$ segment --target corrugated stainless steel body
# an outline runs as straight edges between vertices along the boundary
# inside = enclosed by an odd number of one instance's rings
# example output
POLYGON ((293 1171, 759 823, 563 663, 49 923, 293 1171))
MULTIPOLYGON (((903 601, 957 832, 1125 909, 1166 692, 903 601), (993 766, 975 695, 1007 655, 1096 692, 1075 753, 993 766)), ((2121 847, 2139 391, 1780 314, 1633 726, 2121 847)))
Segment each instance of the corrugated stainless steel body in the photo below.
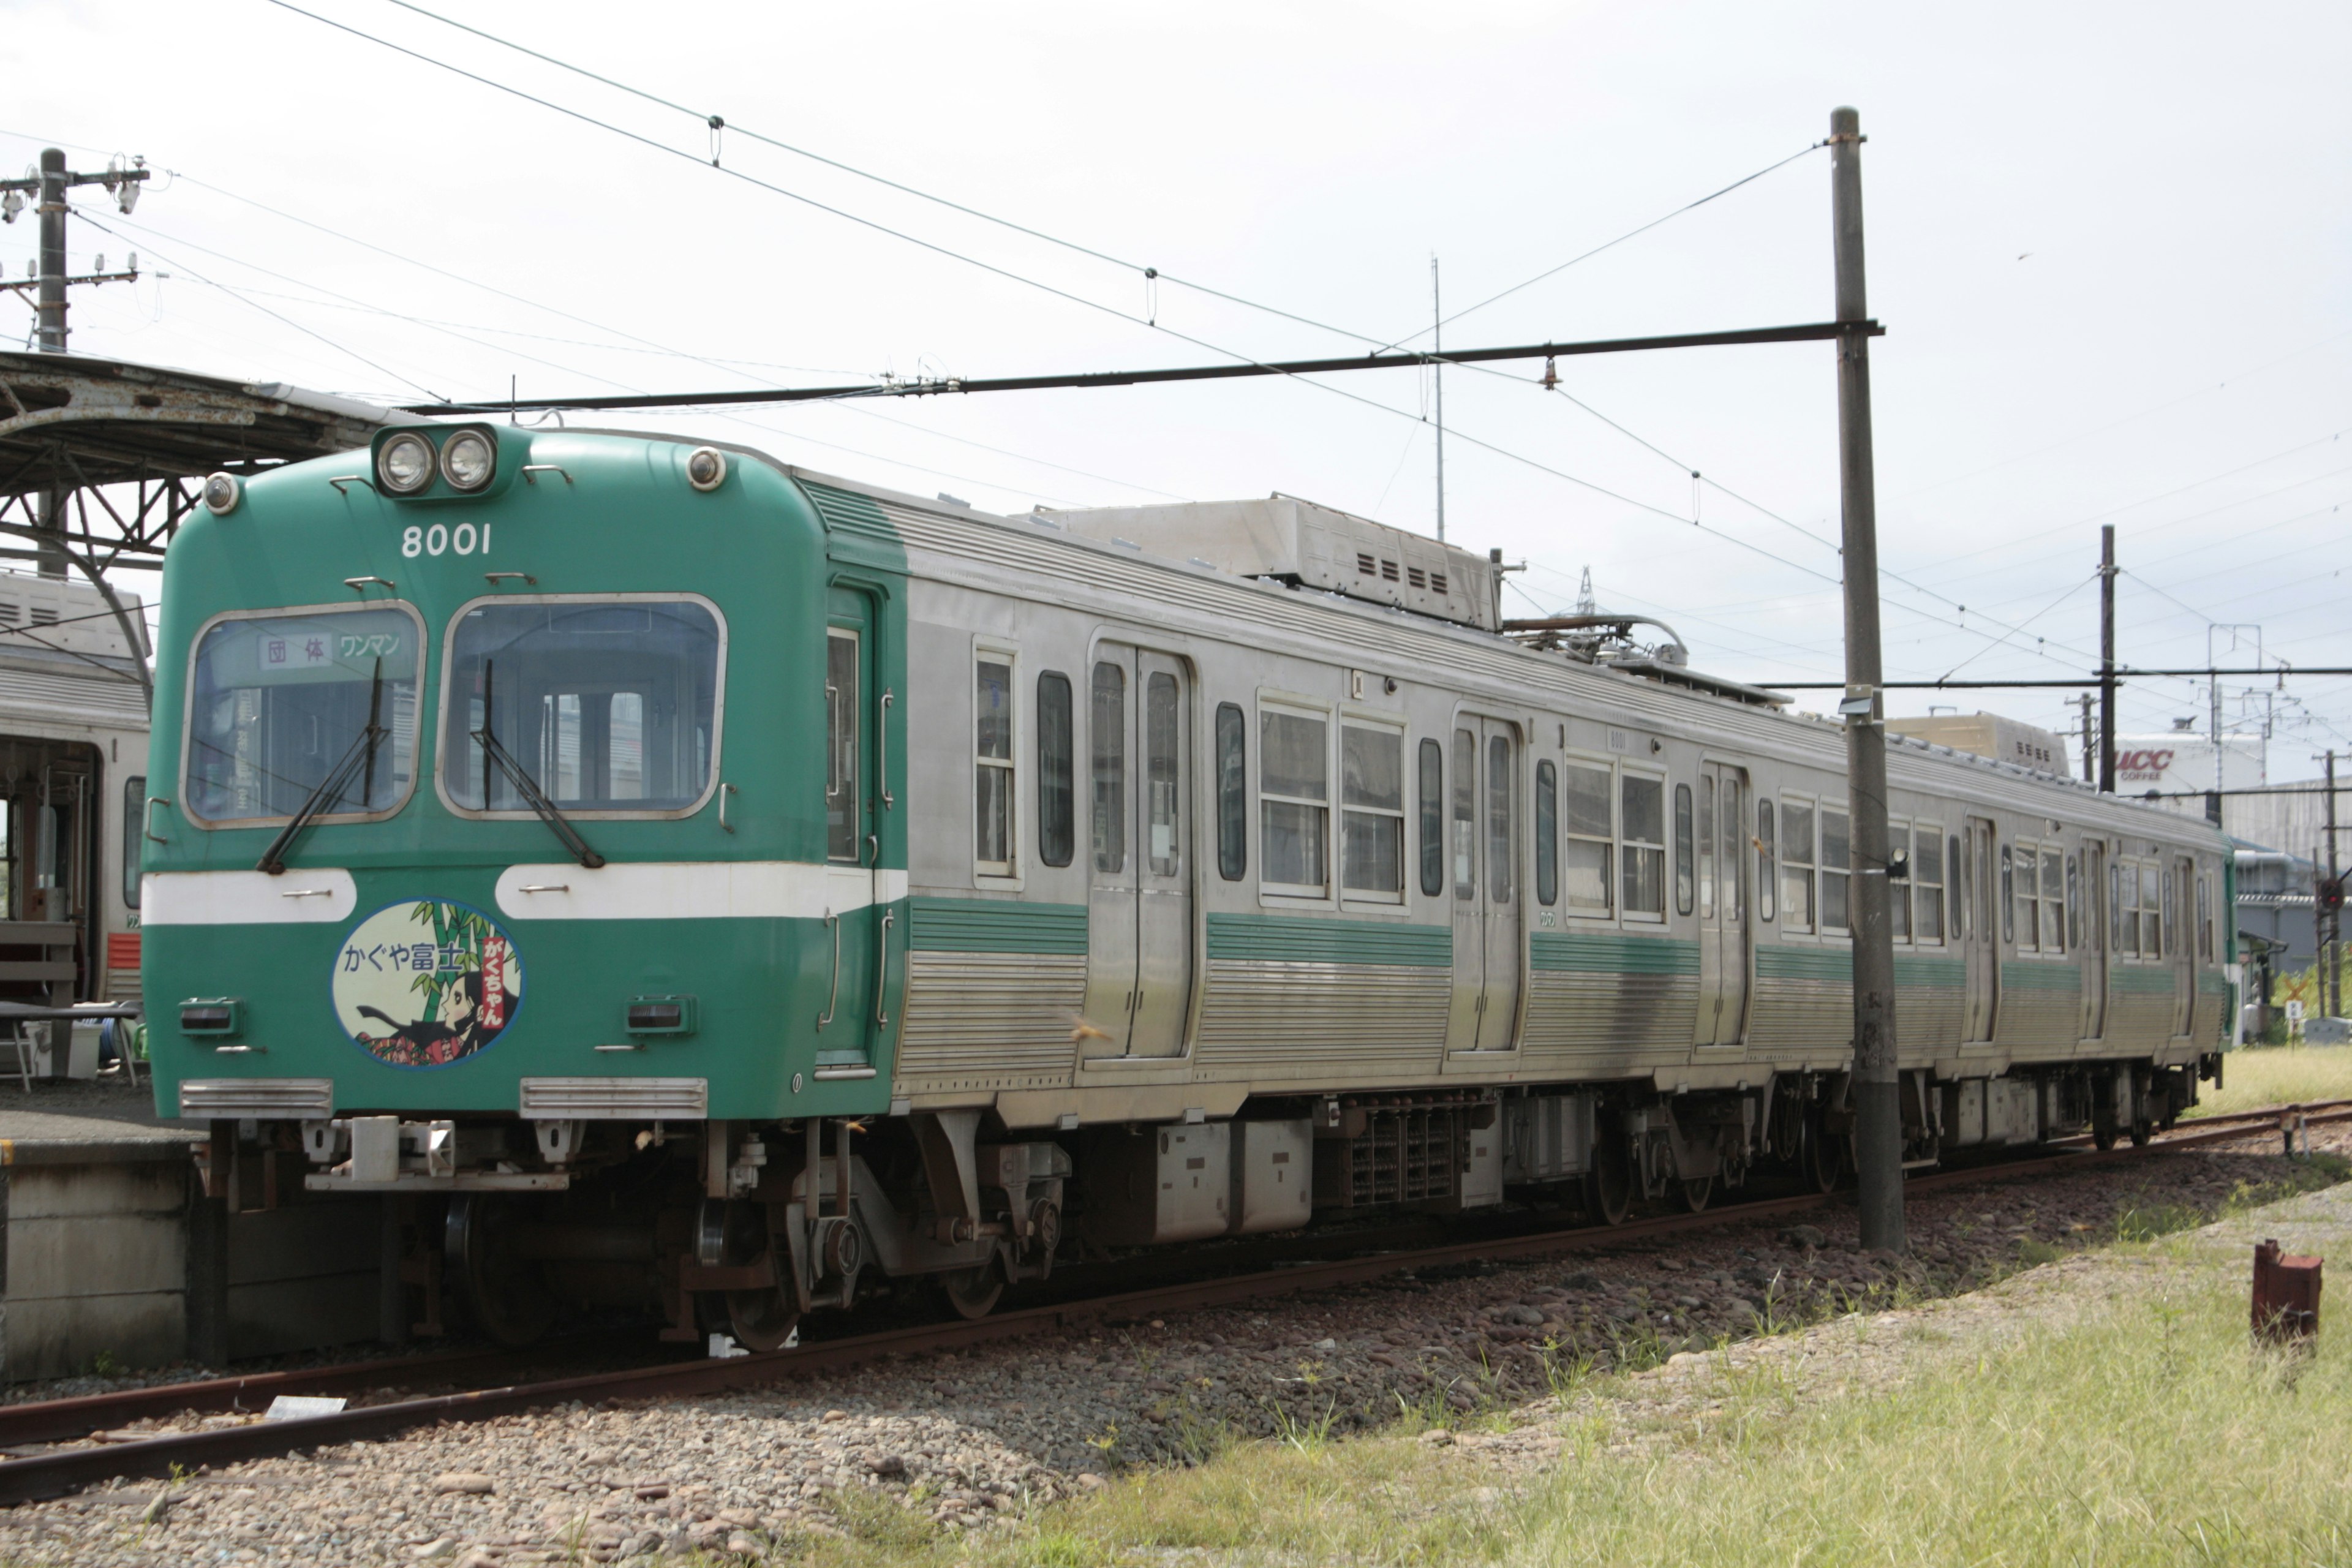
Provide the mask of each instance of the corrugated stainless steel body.
MULTIPOLYGON (((1087 836, 1088 681, 1106 647, 1160 655, 1183 673, 1189 744, 1178 781, 1190 841, 1191 978, 1180 1053, 1108 1055, 1086 1047, 1090 1019, 1070 1002, 1132 992, 1077 979, 1103 952, 1015 937, 985 952, 918 940, 895 1093, 919 1106, 988 1102, 992 1090, 1020 1089, 1007 1120, 1168 1113, 1186 1105, 1237 1106, 1251 1091, 1647 1079, 1663 1088, 1754 1084, 1768 1071, 1844 1067, 1852 1022, 1847 942, 1760 916, 1754 800, 1843 809, 1844 745, 1836 724, 1680 689, 1431 619, 1244 579, 1075 536, 1042 517, 1003 520, 805 474, 803 482, 871 507, 905 544, 910 569, 909 881, 919 904, 963 909, 967 934, 1041 906, 1082 910, 1099 888, 1087 836), (1256 786, 1267 711, 1392 728, 1403 736, 1408 794, 1419 742, 1449 744, 1457 729, 1500 740, 1524 802, 1537 764, 1582 762, 1664 776, 1669 793, 1703 773, 1741 779, 1749 971, 1746 1016, 1724 1044, 1700 1046, 1699 920, 1669 899, 1664 919, 1581 918, 1536 901, 1533 833, 1523 805, 1512 822, 1513 900, 1527 924, 1499 1034, 1467 1034, 1457 997, 1467 972, 1450 870, 1432 894, 1414 873, 1414 803, 1406 801, 1404 890, 1383 900, 1268 889, 1256 786), (973 668, 979 658, 1010 667, 1016 717, 1013 860, 985 867, 974 858, 973 668), (1039 853, 1037 682, 1066 679, 1076 736, 1071 854, 1057 867, 1039 853), (1220 874, 1213 736, 1221 706, 1237 709, 1247 742, 1246 867, 1237 879, 1220 874)), ((1902 1061, 1957 1077, 2089 1058, 2180 1065, 2216 1046, 2227 993, 2218 964, 2195 959, 2184 913, 2174 955, 2154 963, 2110 954, 2105 1025, 2084 1038, 2083 929, 2061 953, 2027 952, 1998 923, 2005 888, 1974 882, 1989 1037, 1970 1041, 1969 973, 1955 934, 1898 949, 1902 1061), (2195 993, 2185 1029, 2175 1003, 2195 993)), ((2219 889, 2226 842, 2200 823, 2099 795, 2071 781, 1899 739, 1889 747, 1890 810, 1900 825, 1934 825, 1935 859, 1951 861, 1970 820, 2003 857, 2026 839, 2094 867, 2088 854, 2189 867, 2219 889)), ((2105 925, 2105 890, 2075 882, 2069 905, 2078 928, 2105 925)), ((1962 866, 1941 866, 1958 914, 1962 866)))

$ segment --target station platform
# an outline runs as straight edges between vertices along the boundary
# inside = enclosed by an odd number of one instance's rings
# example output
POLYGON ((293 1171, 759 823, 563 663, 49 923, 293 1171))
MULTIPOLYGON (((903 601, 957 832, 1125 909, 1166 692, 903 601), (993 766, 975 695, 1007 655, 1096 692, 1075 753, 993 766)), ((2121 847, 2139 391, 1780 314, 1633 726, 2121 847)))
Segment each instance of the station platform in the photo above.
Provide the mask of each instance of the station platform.
POLYGON ((35 1079, 28 1092, 20 1079, 0 1075, 0 1140, 103 1142, 124 1139, 200 1139, 205 1134, 203 1126, 156 1116, 152 1087, 143 1075, 135 1086, 114 1075, 89 1079, 35 1079))
POLYGON ((0 1073, 0 1382, 18 1384, 112 1368, 127 1370, 186 1363, 223 1370, 236 1361, 399 1335, 406 1325, 384 1316, 386 1274, 398 1267, 385 1250, 395 1219, 389 1199, 304 1194, 296 1181, 242 1194, 242 1209, 205 1189, 194 1153, 209 1139, 207 1127, 157 1116, 152 1086, 107 1074, 92 1079, 23 1079, 0 1073))

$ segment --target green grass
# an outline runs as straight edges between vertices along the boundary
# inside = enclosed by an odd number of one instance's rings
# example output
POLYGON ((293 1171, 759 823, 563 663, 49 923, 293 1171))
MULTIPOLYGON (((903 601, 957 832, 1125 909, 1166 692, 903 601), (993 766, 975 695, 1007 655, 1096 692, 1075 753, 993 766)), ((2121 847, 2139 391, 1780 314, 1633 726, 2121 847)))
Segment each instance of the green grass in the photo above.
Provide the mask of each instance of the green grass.
MULTIPOLYGON (((1665 1414, 1632 1399, 1642 1381, 1580 1370, 1559 1384, 1571 1413, 1554 1426, 1564 1445, 1549 1471, 1500 1472, 1474 1449, 1431 1446, 1410 1417, 1387 1435, 1339 1442, 1297 1428, 1275 1440, 1218 1443, 1197 1467, 1136 1471, 1090 1497, 1039 1510, 1012 1529, 951 1535, 876 1499, 844 1518, 848 1536, 800 1543, 815 1568, 1101 1568, 1135 1563, 1570 1565, 1956 1564, 2352 1564, 2352 1355, 2326 1336, 2307 1358, 2251 1350, 2241 1272, 2180 1266, 2199 1237, 2126 1243, 2111 1293, 2078 1290, 2067 1311, 1995 1333, 1953 1321, 1871 1328, 1874 1344, 1895 1335, 1914 1372, 1891 1389, 1821 1364, 1799 1371, 1777 1360, 1710 1374, 1701 1400, 1665 1414)), ((2127 1237, 2168 1232, 2181 1218, 2167 1211, 2120 1227, 2127 1237)))
POLYGON ((2245 1048, 2230 1052, 2224 1059, 2224 1088, 2217 1092, 2209 1085, 2200 1086, 2201 1103, 2189 1111, 2183 1120, 2252 1110, 2277 1104, 2352 1098, 2352 1047, 2318 1047, 2284 1046, 2245 1048))

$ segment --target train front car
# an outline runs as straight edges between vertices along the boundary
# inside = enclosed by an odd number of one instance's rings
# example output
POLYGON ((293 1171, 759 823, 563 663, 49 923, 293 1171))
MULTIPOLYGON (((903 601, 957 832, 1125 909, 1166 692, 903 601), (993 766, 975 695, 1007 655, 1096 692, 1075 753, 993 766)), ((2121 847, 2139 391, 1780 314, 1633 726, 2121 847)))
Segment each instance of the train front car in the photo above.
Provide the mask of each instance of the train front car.
MULTIPOLYGON (((724 1328, 754 1347, 782 1344, 812 1300, 848 1300, 866 1258, 846 1212, 872 1150, 851 1146, 848 1118, 887 1109, 887 1036, 903 983, 904 830, 894 809, 897 578, 887 544, 834 541, 792 479, 755 456, 654 438, 480 425, 392 427, 367 451, 237 481, 220 476, 173 546, 163 590, 151 777, 145 862, 146 985, 159 1110, 210 1123, 205 1181, 236 1210, 345 1194, 389 1194, 429 1323, 445 1278, 480 1329, 519 1342, 578 1306, 656 1310, 677 1339, 724 1328)), ((901 1268, 981 1269, 994 1242, 947 1234, 901 1268)))

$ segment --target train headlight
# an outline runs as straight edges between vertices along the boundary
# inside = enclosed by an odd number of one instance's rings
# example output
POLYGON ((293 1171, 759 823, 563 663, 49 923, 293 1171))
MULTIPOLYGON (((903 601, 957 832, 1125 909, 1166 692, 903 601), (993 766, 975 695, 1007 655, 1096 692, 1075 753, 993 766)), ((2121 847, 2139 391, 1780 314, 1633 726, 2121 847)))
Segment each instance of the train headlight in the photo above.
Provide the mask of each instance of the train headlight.
POLYGON ((376 466, 380 487, 388 493, 404 496, 415 494, 430 485, 436 470, 436 454, 430 440, 418 433, 404 432, 388 438, 379 450, 376 466))
POLYGON ((480 489, 491 480, 496 468, 496 449, 490 438, 480 431, 466 430, 452 436, 441 449, 441 472, 452 488, 467 492, 480 489))
POLYGON ((203 504, 215 516, 226 515, 235 510, 241 500, 242 486, 238 477, 226 472, 215 472, 205 480, 201 492, 203 504))
POLYGON ((714 490, 723 483, 727 471, 727 461, 724 454, 714 447, 704 447, 694 449, 686 459, 686 471, 690 486, 698 491, 707 492, 714 490))

